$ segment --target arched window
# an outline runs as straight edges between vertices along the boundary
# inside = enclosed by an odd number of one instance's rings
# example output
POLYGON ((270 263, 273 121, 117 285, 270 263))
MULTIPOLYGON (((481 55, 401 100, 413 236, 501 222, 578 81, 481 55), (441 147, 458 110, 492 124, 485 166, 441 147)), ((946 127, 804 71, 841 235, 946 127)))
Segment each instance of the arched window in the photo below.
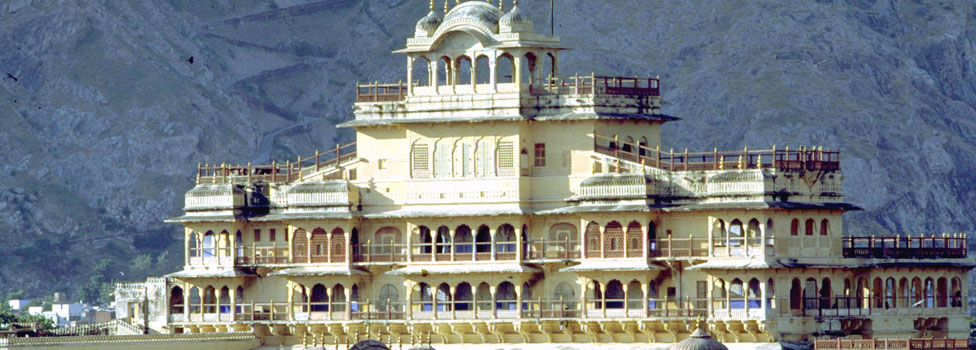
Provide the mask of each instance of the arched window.
POLYGON ((477 306, 478 310, 485 311, 492 309, 492 296, 490 291, 490 287, 487 283, 483 282, 478 285, 476 292, 477 306))
POLYGON ((450 287, 447 283, 443 283, 438 286, 436 293, 437 305, 437 311, 451 311, 451 296, 450 287))
POLYGON ((941 277, 937 279, 936 292, 936 306, 941 308, 948 307, 948 300, 947 293, 948 295, 947 285, 947 281, 945 277, 941 277))
POLYGON ((184 310, 184 302, 183 289, 178 286, 174 286, 171 291, 169 302, 170 314, 177 315, 181 315, 184 310))
POLYGON ((496 59, 496 83, 502 84, 503 83, 514 83, 514 75, 515 69, 514 64, 514 60, 510 53, 504 53, 496 59))
POLYGON ((522 68, 520 72, 522 84, 534 84, 536 79, 538 78, 538 73, 536 69, 538 59, 532 52, 526 54, 518 59, 522 68))
POLYGON ((214 257, 216 253, 216 241, 214 233, 212 231, 208 231, 203 237, 202 246, 202 257, 207 258, 214 257))
POLYGON ((730 284, 729 290, 730 308, 735 309, 741 309, 745 308, 746 297, 744 288, 743 287, 743 282, 739 278, 735 278, 730 284))
POLYGON ((831 299, 832 289, 831 282, 829 278, 823 278, 821 283, 820 290, 820 309, 831 309, 831 299))
POLYGON ((517 299, 515 287, 512 283, 506 281, 499 284, 496 290, 496 310, 516 310, 516 305, 517 299))
POLYGON ((472 84, 472 64, 471 59, 467 56, 462 55, 456 59, 458 70, 456 76, 456 85, 468 85, 472 84))
POLYGON ((472 150, 473 148, 470 143, 459 141, 454 145, 454 177, 469 177, 473 176, 473 158, 472 150))
POLYGON ((766 230, 766 240, 765 244, 768 246, 772 246, 774 243, 774 238, 776 234, 775 229, 774 222, 772 218, 768 218, 770 219, 767 219, 765 230, 766 230))
POLYGON ((484 177, 495 176, 494 161, 494 144, 489 140, 483 139, 476 142, 475 158, 475 171, 477 176, 484 177))
POLYGON ((308 263, 308 247, 309 241, 307 236, 307 232, 303 229, 298 229, 294 232, 294 236, 292 240, 292 263, 308 263))
POLYGON ((189 235, 189 251, 190 257, 200 257, 201 255, 199 244, 199 240, 197 232, 191 231, 189 235))
POLYGON ((332 289, 332 299, 330 307, 331 307, 333 311, 345 311, 346 307, 347 297, 345 293, 345 287, 341 284, 335 284, 332 289))
MULTIPOLYGON (((454 249, 456 254, 469 254, 474 251, 473 244, 473 239, 470 227, 466 225, 462 225, 455 228, 454 249)), ((456 256, 459 260, 471 260, 464 257, 459 258, 456 256)))
POLYGON ((604 257, 609 258, 623 257, 623 230, 621 224, 616 221, 610 221, 605 228, 603 239, 604 251, 604 257))
POLYGON ((545 60, 544 65, 545 63, 544 71, 540 73, 545 75, 546 78, 550 78, 557 77, 556 67, 557 67, 555 63, 556 61, 554 54, 550 52, 546 54, 544 58, 545 60))
POLYGON ((203 305, 204 313, 216 313, 217 310, 216 305, 217 300, 216 299, 216 295, 214 287, 208 286, 204 289, 203 298, 203 305))
POLYGON ((638 150, 639 156, 643 157, 647 155, 648 141, 646 137, 642 136, 641 136, 639 141, 638 144, 638 150))
POLYGON ((643 233, 639 222, 633 221, 628 225, 626 234, 627 246, 627 257, 639 257, 643 255, 643 233))
POLYGON ((913 294, 907 278, 904 277, 899 280, 899 285, 898 294, 901 300, 899 302, 899 307, 903 308, 907 308, 912 307, 913 302, 912 299, 913 294))
POLYGON ((924 289, 925 301, 925 308, 931 308, 935 306, 935 298, 934 283, 932 278, 930 277, 925 279, 924 289))
POLYGON ((640 282, 633 280, 628 284, 627 293, 627 297, 628 309, 633 310, 639 310, 643 307, 642 304, 642 299, 644 298, 643 291, 642 287, 640 282))
MULTIPOLYGON (((593 306, 591 309, 603 309, 603 301, 604 295, 600 283, 596 281, 592 281, 587 285, 593 287, 587 289, 588 294, 586 299, 592 301, 593 306)), ((591 308, 588 305, 587 308, 591 308)))
POLYGON ((586 258, 599 258, 601 251, 601 242, 599 225, 595 222, 590 222, 587 226, 584 234, 586 258))
POLYGON ((496 250, 499 253, 515 253, 517 240, 513 226, 509 224, 504 224, 499 226, 495 234, 496 250))
POLYGON ((346 243, 345 238, 345 234, 342 228, 335 227, 331 233, 330 241, 331 247, 331 252, 332 262, 339 262, 345 260, 345 249, 346 243))
POLYGON ((433 311, 433 290, 426 282, 421 282, 418 286, 418 297, 413 300, 420 300, 419 304, 422 311, 428 312, 433 311))
POLYGON ((230 238, 230 234, 225 230, 218 235, 216 243, 217 247, 217 255, 224 257, 228 257, 231 255, 230 242, 231 244, 230 238))
POLYGON ((481 225, 478 229, 476 237, 476 253, 491 253, 491 237, 490 228, 486 225, 481 225))
POLYGON ((827 236, 829 233, 829 221, 826 219, 822 219, 820 225, 821 225, 820 230, 820 235, 823 236, 827 236))
POLYGON ((794 218, 791 223, 791 228, 790 232, 791 236, 797 236, 799 232, 799 220, 795 218, 794 218))
POLYGON ((757 247, 761 245, 761 238, 762 234, 759 220, 754 218, 749 221, 746 231, 748 241, 748 245, 752 247, 757 247))
POLYGON ((950 295, 951 293, 951 304, 950 302, 951 307, 957 308, 962 307, 962 301, 963 301, 961 293, 961 283, 959 278, 953 277, 951 280, 950 295))
POLYGON ((414 58, 412 66, 412 80, 415 86, 419 86, 423 87, 432 85, 430 83, 431 79, 430 62, 425 56, 419 56, 414 58))
POLYGON ((816 280, 812 278, 808 278, 805 282, 804 289, 804 309, 810 310, 813 309, 817 309, 817 300, 818 296, 817 289, 817 284, 816 280))
POLYGON ((439 86, 451 85, 453 74, 451 63, 451 59, 445 56, 441 56, 436 62, 437 66, 437 70, 438 76, 437 82, 439 86))
POLYGON ((812 219, 807 219, 805 223, 805 235, 810 236, 814 235, 814 231, 815 221, 812 219))
POLYGON ((196 314, 201 313, 202 310, 200 293, 199 288, 195 287, 190 288, 190 299, 189 297, 190 305, 190 312, 196 314))
POLYGON ((858 308, 866 308, 870 307, 870 299, 869 301, 870 288, 867 281, 865 277, 860 277, 862 278, 857 279, 856 300, 856 304, 858 308))
POLYGON ((454 297, 455 310, 462 311, 474 310, 474 307, 472 303, 473 298, 472 289, 469 283, 463 282, 457 286, 454 297))
POLYGON ((800 279, 794 278, 792 283, 790 285, 790 309, 797 310, 803 308, 803 293, 800 288, 800 279))
POLYGON ((647 239, 648 243, 649 256, 658 256, 658 249, 656 235, 656 225, 654 221, 650 221, 648 224, 648 235, 647 239))
POLYGON ((429 159, 430 157, 428 144, 418 141, 413 144, 411 148, 411 165, 412 177, 417 178, 430 178, 430 163, 429 159))
POLYGON ((323 312, 329 310, 329 303, 327 291, 325 286, 321 284, 317 284, 313 286, 310 300, 312 312, 323 312))
POLYGON ((726 239, 726 230, 725 223, 722 219, 718 219, 713 222, 712 232, 713 246, 716 247, 725 247, 726 239))
POLYGON ((244 299, 244 290, 242 286, 238 286, 236 289, 235 299, 234 301, 236 305, 235 306, 236 309, 238 313, 242 313, 242 306, 244 299))
POLYGON ((397 247, 401 242, 401 231, 395 227, 388 226, 379 229, 375 232, 373 242, 371 247, 369 253, 373 255, 380 255, 376 258, 382 258, 382 260, 386 260, 393 261, 392 253, 402 254, 402 250, 397 247))
POLYGON ((738 219, 734 219, 730 224, 728 233, 729 237, 730 246, 735 247, 739 247, 743 246, 744 242, 744 233, 743 226, 742 222, 738 219))
POLYGON ((612 280, 607 284, 606 291, 606 309, 618 309, 623 308, 625 300, 625 296, 622 284, 619 280, 612 280))
POLYGON ((245 256, 244 251, 244 243, 242 239, 242 233, 239 229, 235 235, 235 239, 236 255, 238 258, 243 257, 245 256))
POLYGON ((760 283, 758 279, 754 278, 749 280, 747 292, 748 307, 751 309, 757 309, 762 307, 760 283))
POLYGON ((402 309, 399 294, 397 288, 391 284, 386 284, 379 290, 377 306, 379 311, 400 312, 402 309))
POLYGON ((230 304, 231 304, 229 287, 223 286, 220 291, 221 291, 220 296, 218 302, 218 307, 219 313, 230 313, 230 304))
POLYGON ((451 154, 452 156, 452 144, 444 140, 440 140, 435 143, 434 154, 434 177, 443 178, 451 177, 453 174, 451 154))
POLYGON ((886 280, 885 291, 885 304, 884 308, 886 309, 893 308, 897 307, 896 298, 896 283, 894 279, 890 277, 886 280))
POLYGON ((873 306, 875 308, 879 308, 879 309, 884 307, 884 297, 883 282, 880 277, 875 277, 872 284, 873 284, 872 288, 873 306))
POLYGON ((767 282, 766 289, 766 300, 767 298, 766 304, 768 309, 772 310, 776 310, 776 297, 774 285, 774 279, 769 278, 767 282))
POLYGON ((433 250, 433 239, 429 228, 425 226, 419 226, 417 229, 417 234, 418 242, 420 242, 419 253, 422 254, 431 254, 433 250))
POLYGON ((660 306, 658 302, 659 294, 658 284, 653 280, 648 282, 647 298, 649 299, 648 304, 649 309, 656 309, 660 306))
POLYGON ((309 312, 308 305, 309 300, 308 297, 308 292, 304 286, 300 284, 296 284, 293 289, 294 301, 295 306, 298 308, 297 312, 309 312))
POLYGON ((561 282, 556 285, 553 294, 554 300, 559 302, 561 306, 560 310, 575 310, 577 297, 575 293, 576 289, 570 284, 566 282, 561 282))
POLYGON ((490 84, 491 80, 491 69, 488 56, 483 55, 479 55, 476 59, 475 65, 476 77, 477 84, 490 84))
POLYGON ((437 231, 436 243, 435 250, 437 254, 450 254, 452 242, 451 241, 450 229, 445 226, 440 226, 437 231))
POLYGON ((911 290, 913 304, 912 307, 924 307, 923 289, 921 280, 918 276, 912 279, 911 290))
POLYGON ((320 228, 317 228, 312 231, 311 239, 309 243, 311 248, 311 257, 310 259, 312 263, 324 263, 328 262, 328 252, 329 246, 328 235, 324 229, 320 228))
POLYGON ((626 136, 622 145, 621 146, 622 151, 628 153, 634 153, 634 147, 635 143, 633 137, 629 136, 626 136))
POLYGON ((726 292, 727 294, 726 286, 724 280, 719 278, 714 280, 712 291, 713 305, 713 309, 725 309, 727 300, 726 299, 726 292))
POLYGON ((573 224, 567 223, 558 223, 551 226, 549 232, 547 239, 546 250, 548 258, 569 258, 568 253, 575 250, 574 244, 578 241, 578 237, 576 228, 573 224))

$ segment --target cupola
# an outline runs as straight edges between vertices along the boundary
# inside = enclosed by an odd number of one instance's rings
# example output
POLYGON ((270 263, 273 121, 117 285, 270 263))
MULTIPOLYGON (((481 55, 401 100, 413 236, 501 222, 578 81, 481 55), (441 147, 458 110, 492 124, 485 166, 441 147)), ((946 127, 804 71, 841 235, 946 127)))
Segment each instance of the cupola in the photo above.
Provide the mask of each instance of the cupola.
POLYGON ((520 10, 518 5, 518 1, 515 1, 515 5, 511 11, 503 16, 501 18, 499 23, 500 33, 529 33, 533 32, 534 25, 531 19, 520 10))

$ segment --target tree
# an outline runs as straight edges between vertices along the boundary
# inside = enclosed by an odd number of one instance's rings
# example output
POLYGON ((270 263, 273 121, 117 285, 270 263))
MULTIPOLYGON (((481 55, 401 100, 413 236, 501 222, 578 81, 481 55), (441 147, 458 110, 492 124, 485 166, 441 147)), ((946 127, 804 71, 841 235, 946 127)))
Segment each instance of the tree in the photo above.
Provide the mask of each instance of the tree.
POLYGON ((81 300, 93 304, 100 304, 108 302, 108 296, 104 297, 102 292, 105 284, 111 285, 111 277, 110 272, 111 260, 107 259, 103 259, 96 264, 89 276, 89 281, 79 288, 78 295, 81 300))

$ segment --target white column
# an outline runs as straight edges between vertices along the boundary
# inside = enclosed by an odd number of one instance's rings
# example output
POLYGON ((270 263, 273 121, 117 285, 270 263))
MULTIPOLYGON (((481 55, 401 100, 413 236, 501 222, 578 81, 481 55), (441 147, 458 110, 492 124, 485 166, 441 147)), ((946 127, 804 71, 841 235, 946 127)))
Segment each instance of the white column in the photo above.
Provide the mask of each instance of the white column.
POLYGON ((408 95, 413 96, 414 91, 413 90, 413 65, 414 57, 408 55, 407 60, 407 83, 408 95))

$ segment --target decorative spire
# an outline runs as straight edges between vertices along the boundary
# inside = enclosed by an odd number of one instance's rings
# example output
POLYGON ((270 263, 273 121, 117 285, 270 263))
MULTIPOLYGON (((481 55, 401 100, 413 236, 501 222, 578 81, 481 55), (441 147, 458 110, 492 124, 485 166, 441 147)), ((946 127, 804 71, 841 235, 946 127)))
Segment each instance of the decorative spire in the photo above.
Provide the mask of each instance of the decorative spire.
POLYGON ((444 5, 444 9, 445 17, 449 10, 449 4, 450 0, 445 0, 444 5))
POLYGON ((435 5, 434 0, 430 0, 429 4, 429 8, 432 13, 435 9, 435 5))
POLYGON ((499 10, 502 12, 504 12, 504 1, 506 0, 499 0, 499 10))

